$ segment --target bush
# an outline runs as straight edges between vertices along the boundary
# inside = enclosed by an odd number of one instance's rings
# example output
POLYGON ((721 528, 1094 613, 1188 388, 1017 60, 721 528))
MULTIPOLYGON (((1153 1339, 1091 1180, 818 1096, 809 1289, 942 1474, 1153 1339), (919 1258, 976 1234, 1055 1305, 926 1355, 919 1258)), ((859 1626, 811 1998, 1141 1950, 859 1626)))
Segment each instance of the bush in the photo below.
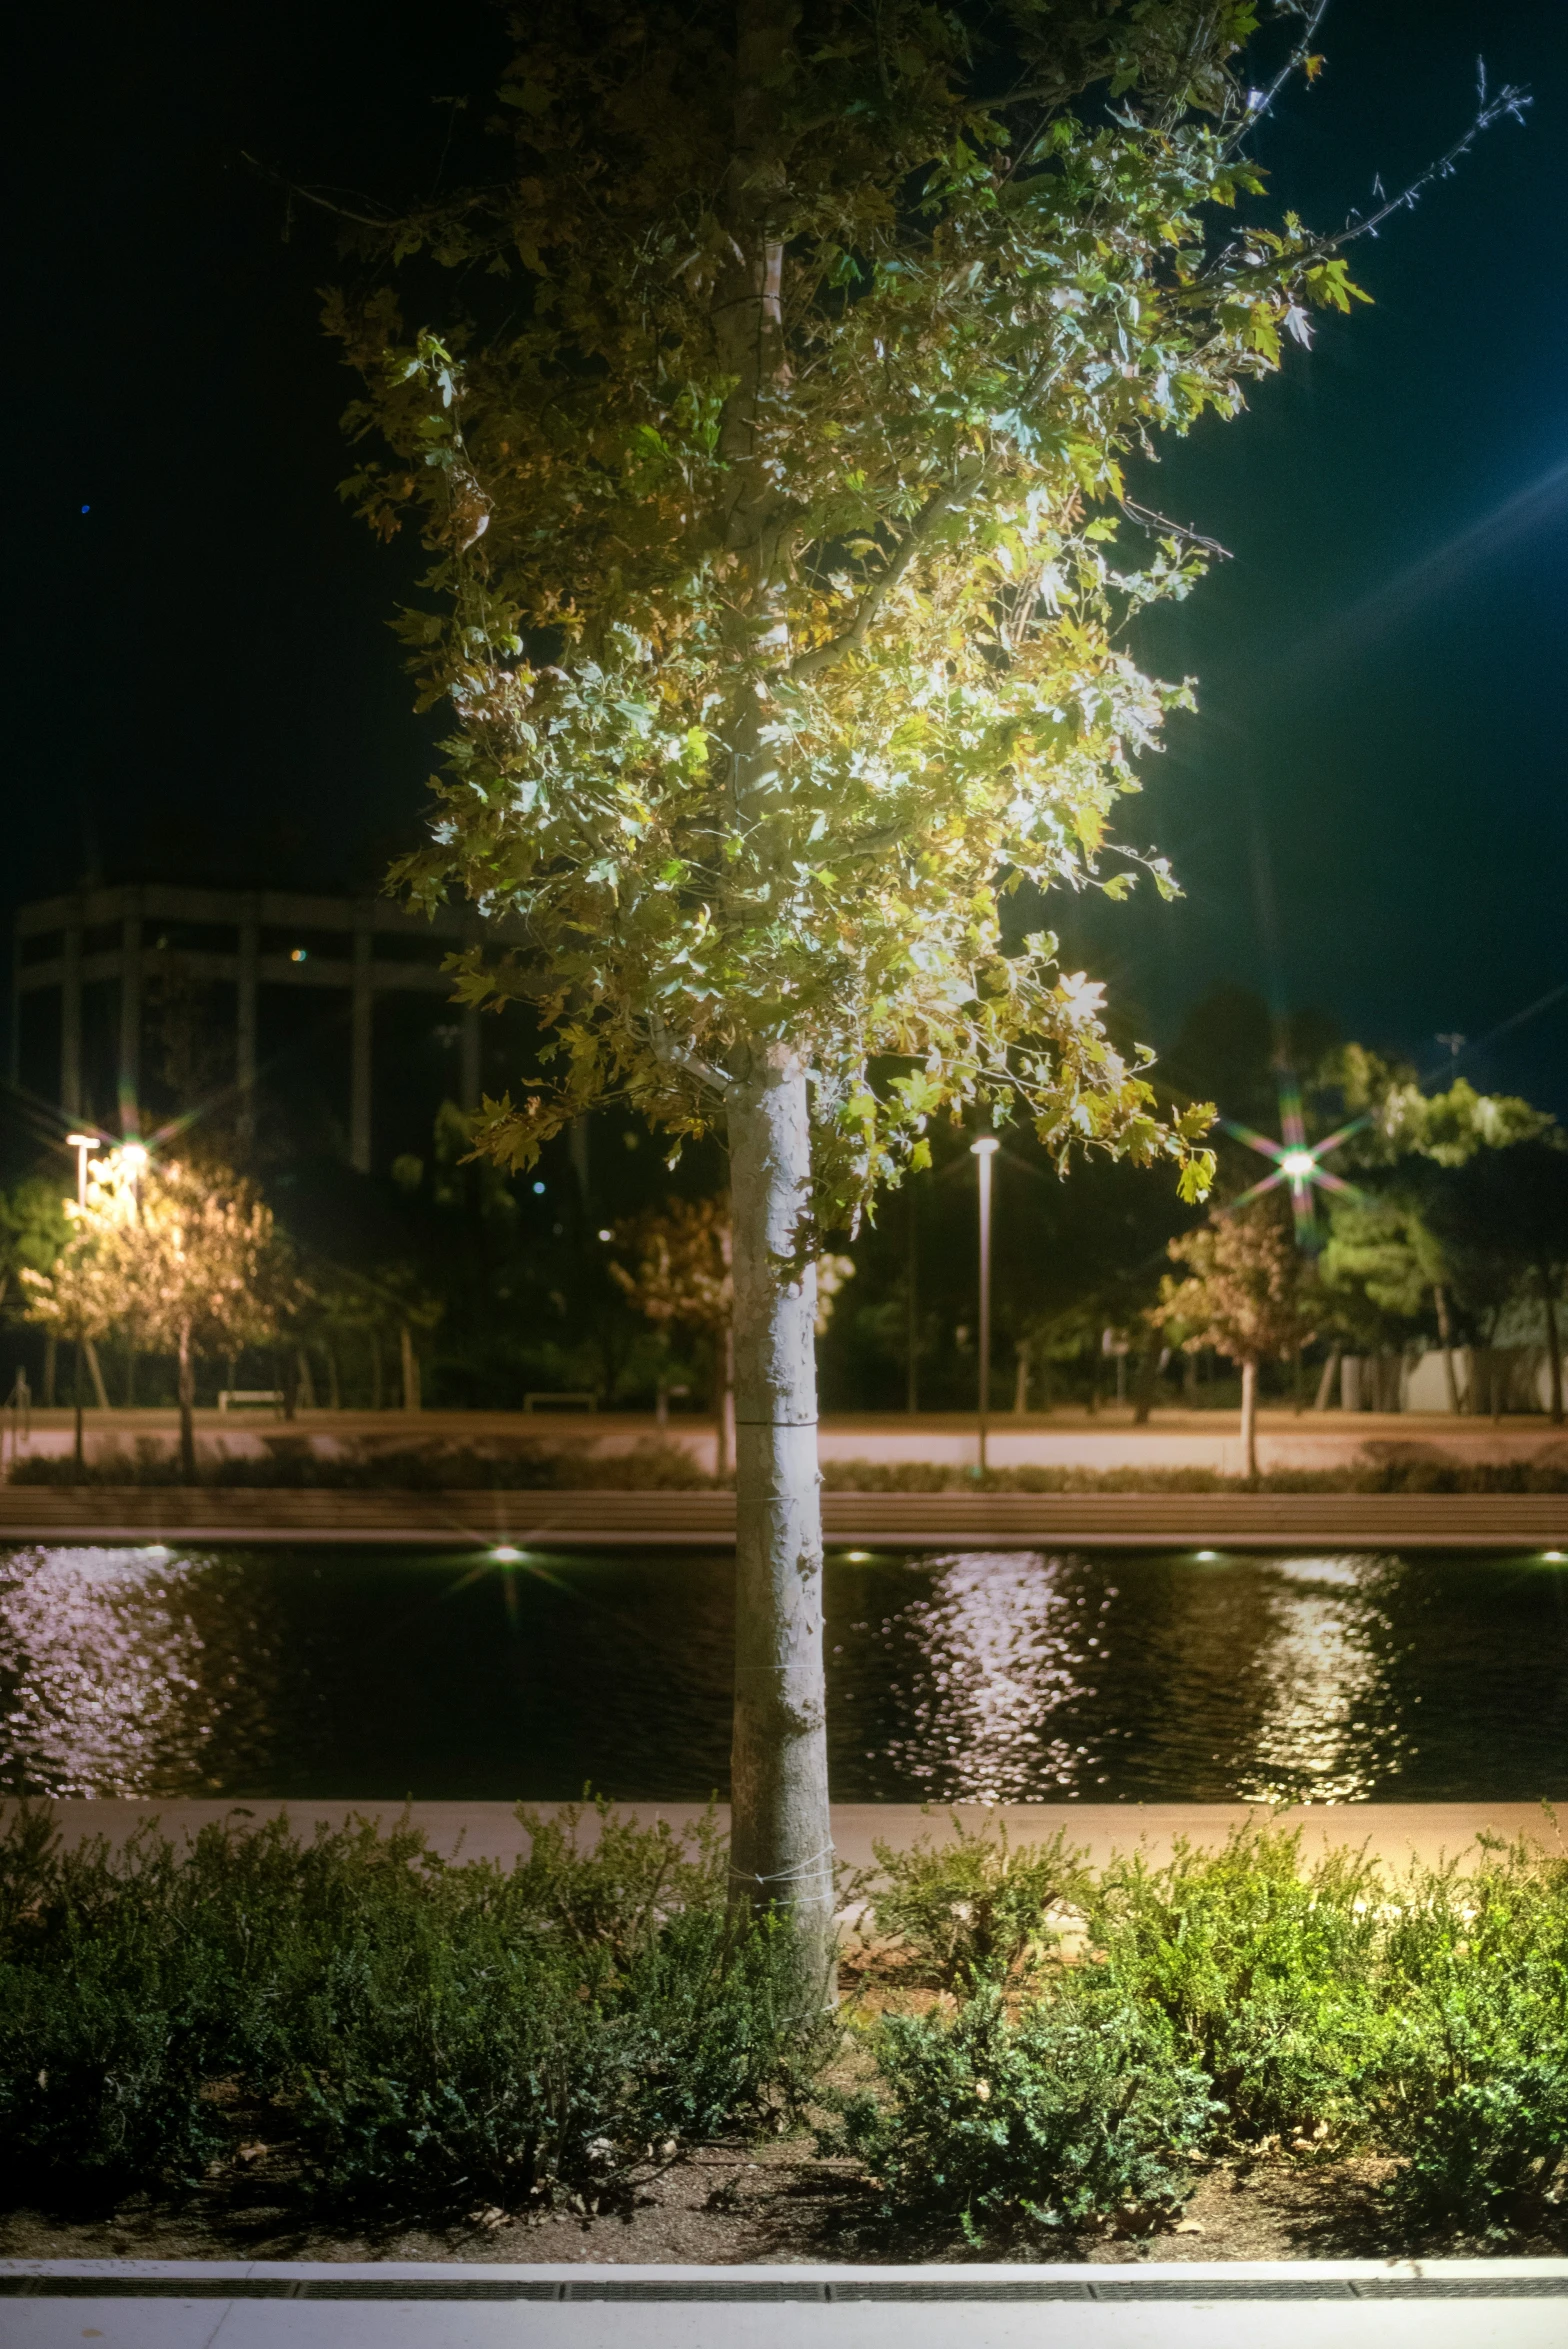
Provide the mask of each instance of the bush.
POLYGON ((1187 2157, 1201 2147, 1211 2127, 1212 2099, 1205 2075, 1177 2060, 1170 2037, 1153 2017, 1113 1997, 1079 1994, 1065 1985, 1027 2002, 1017 2020, 1009 2019, 1001 1988, 990 1983, 960 2005, 955 2015, 886 2016, 870 2035, 881 2093, 844 2099, 837 2128, 822 2133, 825 2150, 854 2152, 869 2166, 884 2219, 957 2222, 972 2246, 1030 2232, 1079 2232, 1117 2215, 1130 2227, 1147 2228, 1179 2207, 1188 2186, 1187 2157))
POLYGON ((1005 1976, 1045 1954, 1054 1943, 1053 1929, 1072 1921, 1091 1884, 1084 1850, 1070 1846, 1062 1829, 1045 1844, 1011 1847, 1004 1826, 970 1833, 954 1815, 955 1842, 937 1847, 926 1837, 905 1851, 875 1842, 878 1876, 851 1885, 851 1894, 870 1892, 869 1907, 877 1932, 898 1944, 907 1980, 950 1990, 987 1977, 1005 1976))
POLYGON ((844 2108, 838 2141, 863 2153, 881 2179, 885 2204, 962 2217, 972 2235, 1025 2223, 1072 2226, 1120 2201, 1154 2207, 1178 2193, 1182 2160, 1204 2146, 1318 2157, 1369 2148, 1398 2161, 1385 2193, 1399 2228, 1505 2237, 1562 2228, 1568 2213, 1568 1865, 1526 1845, 1489 1851, 1474 1873, 1416 1867, 1393 1883, 1360 1855, 1334 1850, 1306 1868, 1299 1836, 1247 1827, 1215 1853, 1179 1845, 1164 1867, 1124 1858, 1092 1877, 1062 1841, 1013 1849, 1000 1834, 959 1835, 954 1844, 879 1854, 884 1872, 867 1905, 877 1932, 897 1935, 897 1981, 974 1988, 955 2018, 891 2016, 868 2035, 877 2077, 872 2095, 844 2108))
POLYGON ((1491 2237, 1561 2222, 1568 2203, 1568 1861, 1543 1862, 1529 1847, 1493 1848, 1487 1865, 1467 1878, 1450 1869, 1425 1873, 1390 1934, 1391 2009, 1385 2047, 1371 2087, 1381 2138, 1404 2162, 1392 2194, 1407 2219, 1430 2226, 1457 2222, 1491 2237))
POLYGON ((411 1827, 384 1836, 362 1822, 302 1842, 279 1820, 256 1829, 206 1828, 183 1857, 151 1828, 114 1856, 102 1844, 65 1854, 40 1813, 20 1812, 0 1844, 0 2185, 13 2198, 101 2208, 132 2190, 186 2187, 245 2130, 288 2142, 318 2192, 390 2215, 495 2199, 513 2207, 567 2193, 602 2201, 651 2143, 711 2134, 792 2094, 814 2063, 821 1986, 800 1984, 786 1933, 726 1917, 724 1848, 713 1828, 683 1841, 662 1825, 643 1830, 600 1809, 596 1847, 581 1843, 579 1815, 533 1826, 534 1853, 513 1869, 444 1863, 411 1827))
POLYGON ((1362 2081, 1378 2037, 1386 1891, 1375 1863, 1332 1849, 1312 1869, 1302 1870, 1301 1837, 1247 1827, 1215 1854, 1178 1843, 1170 1863, 1156 1870, 1137 1858, 1108 1868, 1089 1905, 1089 1928, 1109 1979, 1125 1999, 1164 2018, 1182 2060, 1197 2066, 1213 2081, 1231 2141, 1244 2145, 1272 2138, 1342 2145, 1363 2129, 1362 2081))

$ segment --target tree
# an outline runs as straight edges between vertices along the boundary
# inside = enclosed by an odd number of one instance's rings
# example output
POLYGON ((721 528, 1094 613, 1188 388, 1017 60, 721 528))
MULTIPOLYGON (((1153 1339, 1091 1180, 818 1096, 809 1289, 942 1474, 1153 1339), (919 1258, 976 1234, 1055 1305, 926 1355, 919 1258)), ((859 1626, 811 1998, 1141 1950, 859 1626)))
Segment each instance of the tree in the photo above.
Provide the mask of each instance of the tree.
POLYGON ((1478 1280, 1477 1241, 1490 1253, 1487 1234, 1459 1238, 1464 1199, 1476 1186, 1454 1185, 1450 1177, 1481 1154, 1554 1139, 1557 1130, 1551 1117, 1520 1097, 1480 1094, 1462 1077, 1438 1094, 1424 1094, 1414 1071, 1351 1042, 1329 1056, 1318 1072, 1318 1086, 1358 1117, 1339 1162, 1371 1192, 1333 1202, 1322 1270, 1335 1313, 1364 1338, 1369 1318, 1416 1320, 1430 1294, 1451 1410, 1461 1406, 1453 1362, 1453 1304, 1457 1290, 1496 1289, 1495 1270, 1478 1280), (1433 1219, 1446 1213, 1447 1236, 1433 1219))
POLYGON ((132 1166, 118 1149, 89 1164, 85 1204, 74 1212, 72 1243, 52 1275, 23 1274, 34 1291, 32 1317, 65 1328, 64 1316, 74 1311, 88 1335, 122 1324, 138 1344, 173 1351, 178 1359, 181 1473, 187 1482, 195 1480, 194 1369, 198 1352, 228 1353, 267 1340, 292 1308, 299 1287, 270 1211, 245 1181, 220 1165, 154 1161, 132 1166))
POLYGON ((1180 1280, 1167 1276, 1153 1318, 1190 1353, 1210 1346, 1240 1365, 1242 1373, 1241 1433, 1245 1476, 1257 1477, 1256 1378, 1260 1361, 1292 1356, 1315 1335, 1318 1306, 1310 1264, 1298 1247, 1289 1203, 1277 1190, 1243 1207, 1215 1212, 1204 1225, 1170 1242, 1170 1257, 1188 1269, 1180 1280))
POLYGON ((1107 1037, 1098 986, 1059 967, 1049 934, 1004 939, 1000 902, 1013 889, 1124 889, 1140 862, 1167 888, 1163 861, 1112 846, 1111 814, 1186 688, 1144 677, 1120 641, 1126 619, 1198 578, 1206 548, 1129 499, 1124 462, 1159 432, 1234 413, 1318 304, 1348 310, 1356 294, 1336 242, 1236 213, 1262 186, 1243 146, 1263 108, 1241 65, 1252 0, 1105 7, 1096 0, 1021 0, 1005 14, 905 0, 654 0, 633 15, 603 0, 551 0, 518 16, 501 94, 511 148, 493 179, 393 220, 354 206, 372 283, 331 297, 328 319, 367 386, 349 419, 367 454, 347 491, 377 532, 414 527, 432 562, 403 628, 423 703, 452 713, 431 846, 397 868, 416 904, 463 888, 484 910, 521 916, 533 949, 458 958, 462 1000, 528 999, 553 1035, 548 1079, 483 1106, 479 1145, 516 1167, 595 1103, 618 1095, 676 1135, 725 1134, 733 1200, 738 1504, 733 1860, 739 1896, 791 1909, 804 1952, 825 1963, 831 1915, 811 1267, 823 1241, 926 1155, 929 1120, 975 1107, 1029 1119, 1059 1162, 1091 1148, 1174 1164, 1192 1197, 1206 1184, 1203 1106, 1161 1123, 1142 1066, 1107 1037), (415 260, 453 273, 437 326, 421 277, 406 321, 396 268, 415 260), (1112 558, 1122 525, 1146 553, 1112 558))
MULTIPOLYGON (((24 1318, 42 1327, 53 1345, 63 1338, 73 1343, 74 1465, 79 1477, 84 1462, 82 1372, 83 1354, 109 1333, 120 1316, 120 1291, 104 1247, 98 1165, 94 1166, 84 1205, 59 1195, 41 1181, 20 1187, 6 1210, 7 1253, 24 1300, 24 1318)), ((95 1353, 91 1360, 101 1401, 102 1383, 95 1353)))
MULTIPOLYGON (((727 1198, 688 1200, 672 1196, 663 1205, 613 1226, 613 1244, 634 1261, 629 1265, 612 1260, 608 1271, 639 1313, 662 1327, 680 1326, 695 1330, 709 1343, 714 1364, 717 1474, 726 1474, 734 1457, 733 1239, 727 1198)), ((855 1269, 851 1258, 826 1254, 815 1263, 815 1335, 825 1333, 835 1295, 855 1269)))
POLYGON ((1564 1419, 1564 1379, 1558 1310, 1568 1258, 1568 1138, 1554 1131, 1494 1150, 1475 1153, 1431 1188, 1426 1212, 1439 1241, 1449 1246, 1465 1269, 1462 1277, 1494 1299, 1532 1289, 1542 1308, 1550 1378, 1550 1412, 1554 1425, 1564 1419))

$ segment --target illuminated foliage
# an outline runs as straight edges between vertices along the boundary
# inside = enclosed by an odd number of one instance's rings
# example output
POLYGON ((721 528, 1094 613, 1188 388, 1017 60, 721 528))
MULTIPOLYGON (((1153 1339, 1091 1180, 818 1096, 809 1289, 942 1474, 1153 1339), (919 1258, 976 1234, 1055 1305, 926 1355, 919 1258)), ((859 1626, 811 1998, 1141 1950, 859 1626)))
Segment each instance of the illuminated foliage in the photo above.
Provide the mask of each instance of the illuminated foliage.
POLYGON ((1123 891, 1139 863, 1168 888, 1164 863, 1115 846, 1114 813, 1186 687, 1144 677, 1121 644, 1127 616, 1194 583, 1206 550, 1126 504, 1125 457, 1210 412, 1230 416, 1318 305, 1350 307, 1347 269, 1293 221, 1241 226, 1235 207, 1262 184, 1235 144, 1242 106, 1231 68, 1254 8, 1017 8, 1006 52, 989 51, 970 19, 896 3, 876 12, 742 10, 743 39, 783 26, 776 71, 739 132, 730 9, 530 10, 502 90, 513 150, 494 187, 397 223, 386 246, 509 281, 503 324, 453 295, 446 325, 409 325, 392 290, 332 300, 331 319, 369 387, 352 426, 373 445, 349 492, 378 531, 414 526, 436 559, 404 627, 425 700, 455 713, 433 842, 402 873, 429 900, 456 881, 488 908, 526 913, 538 957, 465 958, 465 996, 528 995, 557 1029, 557 1083, 487 1109, 481 1139, 516 1165, 589 1103, 618 1091, 680 1132, 722 1121, 721 1075, 751 1038, 784 1034, 809 1060, 821 1215, 843 1219, 912 1151, 932 1113, 982 1098, 1029 1115, 1056 1154, 1093 1145, 1177 1159, 1189 1191, 1203 1187, 1202 1113, 1162 1127, 1146 1086, 1104 1035, 1098 988, 1058 968, 1048 935, 1004 951, 1000 895, 1023 884, 1123 891), (759 251, 778 274, 760 359, 733 349, 725 312, 752 292, 759 251))

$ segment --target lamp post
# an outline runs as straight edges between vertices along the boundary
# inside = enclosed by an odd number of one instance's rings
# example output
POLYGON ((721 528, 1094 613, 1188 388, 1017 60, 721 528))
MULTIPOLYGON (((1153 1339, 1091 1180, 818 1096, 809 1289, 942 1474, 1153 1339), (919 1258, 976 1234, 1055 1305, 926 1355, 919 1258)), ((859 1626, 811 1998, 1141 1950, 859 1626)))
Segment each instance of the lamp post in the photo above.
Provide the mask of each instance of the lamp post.
POLYGON ((987 1450, 991 1348, 991 1232, 992 1160, 1000 1145, 995 1135, 982 1135, 970 1147, 977 1161, 979 1200, 979 1357, 978 1380, 978 1466, 983 1473, 987 1467, 987 1450))
POLYGON ((86 1178, 86 1169, 88 1153, 98 1146, 96 1136, 73 1132, 65 1137, 66 1144, 77 1151, 77 1203, 79 1208, 85 1208, 86 1178))

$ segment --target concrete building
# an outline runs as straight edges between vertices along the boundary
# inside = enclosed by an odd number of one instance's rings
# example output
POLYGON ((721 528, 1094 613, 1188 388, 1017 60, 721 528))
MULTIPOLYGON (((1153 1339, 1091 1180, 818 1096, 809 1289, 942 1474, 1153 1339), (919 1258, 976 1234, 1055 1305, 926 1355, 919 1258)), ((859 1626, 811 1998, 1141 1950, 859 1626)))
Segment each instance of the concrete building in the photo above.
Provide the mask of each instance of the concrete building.
MULTIPOLYGON (((242 1133, 256 1117, 260 1039, 269 1000, 314 990, 325 1010, 341 1015, 347 1048, 342 1061, 342 1130, 349 1162, 363 1173, 372 1170, 377 1029, 410 996, 451 1000, 452 982, 439 966, 447 955, 479 938, 477 918, 466 906, 415 918, 387 899, 149 884, 88 890, 27 905, 16 916, 14 944, 10 1082, 56 1104, 66 1120, 139 1133, 145 1093, 143 1059, 149 991, 177 965, 183 983, 201 988, 210 1015, 232 1036, 231 1082, 242 1133)), ((478 1013, 455 1004, 439 1033, 454 1050, 448 1090, 468 1109, 477 1105, 481 1088, 481 1025, 478 1013)))

